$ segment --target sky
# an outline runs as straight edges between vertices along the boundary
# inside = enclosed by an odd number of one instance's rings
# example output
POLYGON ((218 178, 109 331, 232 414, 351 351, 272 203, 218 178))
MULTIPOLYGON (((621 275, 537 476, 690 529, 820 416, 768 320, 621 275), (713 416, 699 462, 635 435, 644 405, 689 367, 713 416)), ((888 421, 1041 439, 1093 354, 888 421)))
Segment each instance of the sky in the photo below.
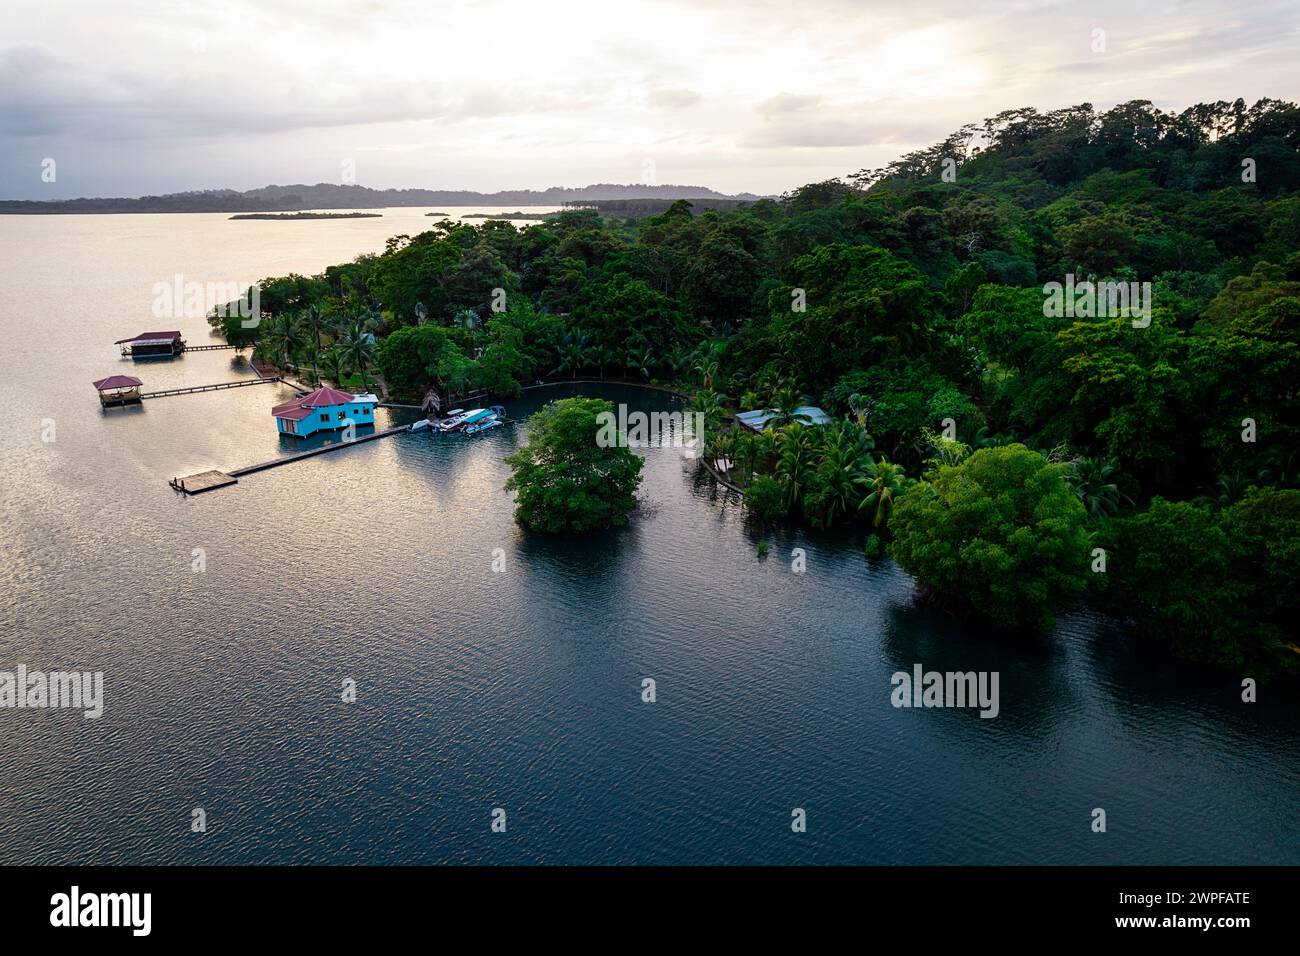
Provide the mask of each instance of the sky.
POLYGON ((195 189, 354 181, 366 186, 484 190, 649 182, 710 186, 721 191, 771 194, 882 164, 1004 109, 1033 105, 1044 111, 1089 101, 1099 108, 1141 98, 1167 110, 1219 99, 1300 98, 1300 2, 1265 0, 1222 2, 899 0, 480 0, 268 0, 212 2, 189 0, 4 0, 0 30, 0 199, 36 199, 153 194, 195 189))

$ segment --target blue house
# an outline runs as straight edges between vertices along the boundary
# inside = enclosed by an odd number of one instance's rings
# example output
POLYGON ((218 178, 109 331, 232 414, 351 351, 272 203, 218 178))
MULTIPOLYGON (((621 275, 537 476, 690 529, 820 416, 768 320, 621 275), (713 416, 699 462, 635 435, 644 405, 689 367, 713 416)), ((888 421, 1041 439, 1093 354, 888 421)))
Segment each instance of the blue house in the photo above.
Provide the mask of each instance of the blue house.
POLYGON ((373 394, 353 394, 324 386, 307 395, 274 407, 271 412, 276 419, 278 432, 303 437, 322 431, 343 429, 351 422, 355 426, 374 425, 374 409, 379 399, 373 394))

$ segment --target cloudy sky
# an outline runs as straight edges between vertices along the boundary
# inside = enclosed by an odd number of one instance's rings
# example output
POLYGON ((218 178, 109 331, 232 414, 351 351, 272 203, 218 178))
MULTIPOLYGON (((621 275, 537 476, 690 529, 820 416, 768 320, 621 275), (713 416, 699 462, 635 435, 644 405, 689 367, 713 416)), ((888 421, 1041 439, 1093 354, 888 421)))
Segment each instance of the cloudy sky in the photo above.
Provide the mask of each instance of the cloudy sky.
POLYGON ((349 161, 363 186, 492 189, 649 180, 768 194, 879 164, 1002 109, 1031 105, 1047 110, 1086 101, 1102 107, 1140 97, 1167 108, 1232 97, 1300 99, 1300 3, 1248 0, 1230 2, 985 0, 544 0, 270 0, 202 2, 195 0, 5 0, 0 38, 0 198, 59 198, 340 180, 349 161), (57 162, 56 182, 42 182, 41 165, 47 156, 57 162), (1104 30, 1105 52, 1093 52, 1095 30, 1104 30))

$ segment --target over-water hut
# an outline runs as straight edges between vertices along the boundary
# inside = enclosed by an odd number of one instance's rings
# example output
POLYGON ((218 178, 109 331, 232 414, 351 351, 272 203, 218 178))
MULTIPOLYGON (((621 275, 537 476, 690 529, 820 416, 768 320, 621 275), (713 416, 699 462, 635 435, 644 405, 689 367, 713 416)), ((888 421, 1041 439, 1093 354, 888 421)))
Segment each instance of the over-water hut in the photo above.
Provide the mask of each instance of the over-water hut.
POLYGON ((145 332, 131 338, 120 340, 114 343, 122 346, 121 355, 136 358, 170 357, 182 353, 185 349, 186 344, 179 331, 165 331, 145 332))
POLYGON ((92 384, 97 389, 102 406, 121 405, 140 402, 140 388, 143 384, 141 380, 132 376, 120 375, 114 375, 96 381, 92 384))

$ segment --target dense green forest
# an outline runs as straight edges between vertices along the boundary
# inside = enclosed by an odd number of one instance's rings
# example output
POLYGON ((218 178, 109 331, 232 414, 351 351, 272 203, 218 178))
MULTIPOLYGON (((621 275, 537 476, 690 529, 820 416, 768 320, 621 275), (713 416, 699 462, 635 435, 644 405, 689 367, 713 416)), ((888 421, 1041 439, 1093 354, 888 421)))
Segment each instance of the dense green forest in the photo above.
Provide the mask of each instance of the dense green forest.
POLYGON ((418 396, 431 387, 453 395, 482 387, 507 396, 534 379, 602 376, 668 384, 690 393, 709 423, 706 459, 725 468, 757 519, 861 526, 869 556, 887 548, 935 604, 1011 627, 1045 627, 1063 604, 1086 595, 1187 656, 1229 667, 1300 673, 1300 650, 1290 637, 1300 570, 1300 399, 1296 387, 1300 336, 1300 108, 1286 102, 1235 100, 1164 112, 1140 100, 1100 113, 1087 104, 1053 112, 1010 110, 890 164, 721 212, 694 213, 688 201, 634 221, 574 210, 521 230, 495 220, 476 227, 445 222, 318 276, 270 278, 261 285, 262 326, 250 332, 226 322, 232 340, 255 340, 263 357, 344 379, 378 370, 394 394, 418 396), (1151 310, 1050 309, 1047 286, 1092 281, 1149 284, 1151 310), (718 428, 734 407, 773 409, 772 428, 755 436, 718 428), (811 428, 794 411, 805 400, 822 405, 837 421, 811 428))

